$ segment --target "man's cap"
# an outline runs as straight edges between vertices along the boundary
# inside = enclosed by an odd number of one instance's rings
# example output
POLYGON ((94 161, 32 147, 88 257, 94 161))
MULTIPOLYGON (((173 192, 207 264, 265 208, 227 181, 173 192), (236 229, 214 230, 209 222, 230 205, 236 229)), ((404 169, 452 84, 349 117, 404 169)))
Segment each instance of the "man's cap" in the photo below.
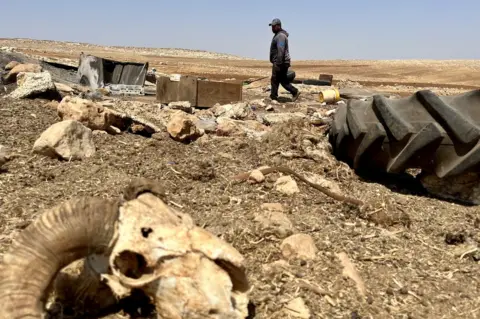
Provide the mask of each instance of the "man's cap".
POLYGON ((269 26, 281 25, 281 23, 280 19, 276 18, 274 19, 273 19, 271 23, 270 22, 269 26))

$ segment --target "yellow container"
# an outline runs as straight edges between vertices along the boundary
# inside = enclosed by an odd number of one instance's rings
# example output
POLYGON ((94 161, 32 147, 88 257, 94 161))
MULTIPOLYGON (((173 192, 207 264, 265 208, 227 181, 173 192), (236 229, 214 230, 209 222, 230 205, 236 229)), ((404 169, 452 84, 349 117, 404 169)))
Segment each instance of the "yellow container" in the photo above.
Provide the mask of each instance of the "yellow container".
POLYGON ((324 102, 327 103, 334 103, 340 100, 340 94, 338 89, 334 88, 331 88, 324 90, 319 93, 319 100, 322 104, 324 102))

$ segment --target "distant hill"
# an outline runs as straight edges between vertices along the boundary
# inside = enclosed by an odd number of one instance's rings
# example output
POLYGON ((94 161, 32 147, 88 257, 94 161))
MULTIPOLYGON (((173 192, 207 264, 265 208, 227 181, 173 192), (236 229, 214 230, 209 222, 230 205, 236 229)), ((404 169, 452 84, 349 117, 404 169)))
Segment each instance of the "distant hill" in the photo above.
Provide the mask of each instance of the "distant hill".
POLYGON ((36 50, 48 49, 48 51, 53 52, 78 51, 83 51, 87 53, 91 51, 128 52, 143 55, 166 56, 192 58, 218 59, 235 60, 256 60, 254 59, 229 54, 212 52, 200 50, 196 50, 176 48, 151 48, 143 47, 121 46, 105 46, 87 43, 47 40, 42 40, 19 38, 0 38, 0 47, 13 47, 21 49, 36 50))

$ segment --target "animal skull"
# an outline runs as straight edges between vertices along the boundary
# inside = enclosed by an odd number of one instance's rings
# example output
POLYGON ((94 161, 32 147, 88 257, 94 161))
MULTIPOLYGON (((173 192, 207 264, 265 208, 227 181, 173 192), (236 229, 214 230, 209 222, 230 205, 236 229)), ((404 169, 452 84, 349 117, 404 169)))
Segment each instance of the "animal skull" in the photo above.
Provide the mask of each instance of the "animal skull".
MULTIPOLYGON (((247 312, 249 283, 246 277, 243 256, 230 245, 203 229, 196 226, 190 216, 186 215, 167 205, 162 199, 162 194, 149 186, 148 181, 134 182, 126 192, 126 200, 113 206, 118 211, 112 215, 113 227, 105 224, 105 230, 111 234, 105 237, 100 246, 106 244, 108 248, 87 251, 83 272, 75 279, 78 284, 75 299, 92 300, 99 296, 100 290, 105 301, 103 306, 108 306, 120 299, 128 296, 135 290, 141 290, 149 297, 155 306, 158 318, 170 319, 197 318, 247 318, 247 312), (105 283, 109 288, 105 294, 105 283)), ((7 272, 5 279, 0 278, 0 291, 10 290, 11 296, 20 296, 16 298, 0 292, 0 304, 7 305, 8 314, 0 314, 0 318, 18 318, 27 313, 40 317, 44 309, 37 309, 35 300, 44 300, 47 289, 38 292, 36 299, 31 301, 20 300, 23 292, 29 290, 30 286, 41 279, 38 275, 33 281, 23 280, 21 284, 13 287, 9 284, 13 278, 21 273, 20 264, 29 272, 28 267, 20 261, 23 257, 20 245, 29 246, 24 237, 32 238, 32 233, 43 227, 41 221, 45 222, 48 212, 39 221, 29 226, 24 235, 5 258, 1 269, 7 272), (19 303, 24 307, 14 307, 19 303)), ((57 275, 57 281, 54 286, 60 293, 67 288, 65 281, 59 283, 57 275)), ((87 213, 87 219, 92 220, 102 211, 87 213)), ((45 270, 41 273, 58 272, 62 265, 56 265, 55 269, 45 270)), ((54 209, 52 215, 61 215, 62 209, 54 209)), ((57 247, 48 247, 53 251, 66 251, 57 247)), ((72 203, 73 211, 78 203, 72 203)), ((55 277, 51 274, 46 280, 55 277)), ((50 281, 43 286, 49 287, 50 281)), ((71 220, 66 220, 66 224, 70 224, 71 220)))

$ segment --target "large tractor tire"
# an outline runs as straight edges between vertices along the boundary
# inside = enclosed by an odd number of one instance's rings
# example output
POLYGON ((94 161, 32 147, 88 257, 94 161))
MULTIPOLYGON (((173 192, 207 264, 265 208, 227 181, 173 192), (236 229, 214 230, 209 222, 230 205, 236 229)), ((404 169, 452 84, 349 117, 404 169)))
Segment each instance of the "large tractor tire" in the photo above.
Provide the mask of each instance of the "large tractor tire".
POLYGON ((365 101, 359 100, 351 100, 337 109, 329 134, 329 139, 336 157, 346 162, 357 170, 367 169, 400 174, 408 168, 420 168, 425 172, 434 173, 440 178, 458 175, 465 172, 478 171, 480 166, 480 89, 453 96, 438 96, 429 90, 421 90, 407 98, 391 99, 378 94, 365 101))

